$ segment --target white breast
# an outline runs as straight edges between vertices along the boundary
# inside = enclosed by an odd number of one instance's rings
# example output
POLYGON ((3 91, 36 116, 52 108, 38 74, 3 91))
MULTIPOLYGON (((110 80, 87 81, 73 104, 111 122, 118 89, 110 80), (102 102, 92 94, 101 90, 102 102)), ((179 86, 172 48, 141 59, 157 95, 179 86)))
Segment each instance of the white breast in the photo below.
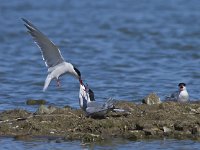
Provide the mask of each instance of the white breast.
POLYGON ((84 85, 82 85, 80 84, 79 98, 79 102, 80 106, 83 110, 86 110, 87 106, 87 105, 90 101, 89 94, 87 91, 87 89, 85 89, 84 85))
POLYGON ((189 99, 189 95, 187 91, 188 90, 183 90, 185 91, 181 91, 178 97, 178 101, 181 102, 187 102, 189 99))

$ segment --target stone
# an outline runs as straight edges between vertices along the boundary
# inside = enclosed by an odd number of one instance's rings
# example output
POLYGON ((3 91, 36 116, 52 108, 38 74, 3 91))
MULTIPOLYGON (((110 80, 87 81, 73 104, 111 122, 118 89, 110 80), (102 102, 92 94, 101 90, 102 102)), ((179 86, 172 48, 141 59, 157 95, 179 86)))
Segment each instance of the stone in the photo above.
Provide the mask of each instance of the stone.
POLYGON ((163 128, 163 132, 166 133, 172 132, 173 131, 169 128, 164 126, 163 128))
POLYGON ((48 107, 44 105, 40 105, 40 106, 36 112, 34 113, 37 114, 50 114, 54 112, 56 109, 57 111, 56 107, 50 106, 48 107))
POLYGON ((149 95, 144 98, 142 102, 148 105, 160 104, 161 102, 160 98, 159 97, 156 93, 150 93, 149 95))
POLYGON ((41 100, 28 99, 26 102, 27 105, 43 105, 47 103, 46 101, 41 99, 41 100))

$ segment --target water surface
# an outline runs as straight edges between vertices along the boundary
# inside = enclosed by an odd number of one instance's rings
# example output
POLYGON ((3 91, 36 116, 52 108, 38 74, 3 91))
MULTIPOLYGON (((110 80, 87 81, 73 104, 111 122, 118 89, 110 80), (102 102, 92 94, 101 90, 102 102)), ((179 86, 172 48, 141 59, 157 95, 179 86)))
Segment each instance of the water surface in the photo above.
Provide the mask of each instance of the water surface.
MULTIPOLYGON (((64 58, 75 65, 81 72, 84 79, 94 91, 97 101, 103 101, 109 97, 136 102, 151 92, 155 92, 163 99, 165 95, 177 89, 178 82, 185 82, 192 101, 200 98, 199 88, 200 75, 199 71, 200 61, 200 27, 200 1, 196 0, 167 0, 169 1, 155 0, 150 1, 146 0, 126 0, 122 1, 116 0, 106 0, 96 1, 86 0, 82 1, 74 0, 63 0, 51 1, 41 0, 37 2, 29 0, 13 1, 1 0, 0 9, 0 20, 1 24, 0 29, 0 48, 1 52, 0 57, 1 62, 0 69, 0 80, 1 86, 0 99, 0 111, 16 108, 20 108, 35 111, 37 107, 26 106, 25 101, 30 98, 37 99, 45 99, 51 104, 58 106, 69 105, 78 109, 78 96, 79 88, 78 81, 72 77, 68 76, 61 77, 62 87, 56 89, 56 83, 52 82, 45 94, 42 90, 47 71, 38 48, 27 33, 20 18, 23 17, 31 21, 55 43, 60 48, 64 58)), ((21 148, 25 148, 26 142, 9 139, 2 139, 4 144, 10 146, 10 143, 21 148)), ((163 141, 147 142, 140 141, 136 142, 147 148, 149 144, 158 149, 163 141)), ((174 141, 168 140, 170 146, 183 145, 189 141, 174 141)), ((59 145, 65 147, 66 143, 72 149, 81 143, 78 142, 69 142, 59 145)), ((136 143, 128 142, 127 146, 134 147, 136 143)), ((119 143, 117 147, 122 150, 124 145, 119 143)), ((45 145, 49 144, 45 141, 39 141, 45 145)), ((58 145, 53 142, 52 145, 58 145)))

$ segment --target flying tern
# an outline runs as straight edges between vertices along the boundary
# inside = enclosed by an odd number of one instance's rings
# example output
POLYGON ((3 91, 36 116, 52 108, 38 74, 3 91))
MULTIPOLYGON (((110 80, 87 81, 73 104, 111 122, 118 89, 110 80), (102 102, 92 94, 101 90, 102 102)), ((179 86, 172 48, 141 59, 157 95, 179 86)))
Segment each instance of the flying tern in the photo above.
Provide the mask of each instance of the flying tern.
POLYGON ((59 85, 60 87, 60 82, 59 77, 65 74, 70 74, 74 76, 79 80, 80 84, 82 84, 81 74, 79 70, 70 63, 65 61, 59 49, 52 41, 48 39, 48 37, 44 35, 41 31, 38 30, 36 26, 35 26, 29 21, 23 18, 21 19, 25 22, 24 26, 25 25, 28 30, 28 31, 33 38, 36 44, 37 44, 41 51, 43 59, 48 69, 48 74, 44 84, 43 91, 45 91, 48 87, 50 83, 53 79, 56 79, 58 87, 59 85))

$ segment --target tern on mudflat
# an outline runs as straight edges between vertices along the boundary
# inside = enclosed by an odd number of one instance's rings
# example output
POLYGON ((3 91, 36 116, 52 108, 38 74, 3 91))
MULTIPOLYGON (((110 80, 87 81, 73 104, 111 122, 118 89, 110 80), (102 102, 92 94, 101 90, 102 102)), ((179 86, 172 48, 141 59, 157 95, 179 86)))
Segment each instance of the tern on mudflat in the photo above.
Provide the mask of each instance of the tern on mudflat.
POLYGON ((111 98, 109 98, 106 102, 102 103, 100 103, 96 102, 94 98, 94 94, 92 90, 87 86, 89 85, 80 84, 79 99, 79 103, 81 108, 86 114, 86 116, 95 117, 103 117, 110 111, 119 112, 123 112, 127 113, 128 112, 123 109, 115 108, 115 103, 113 99, 111 98))
POLYGON ((189 95, 186 88, 186 84, 184 83, 179 83, 178 85, 179 89, 180 90, 173 93, 169 96, 166 97, 166 100, 175 101, 181 102, 185 102, 189 101, 189 95))
POLYGON ((66 62, 62 56, 60 51, 56 45, 51 41, 49 40, 47 36, 46 36, 41 32, 29 21, 23 18, 21 19, 26 23, 24 24, 33 38, 35 42, 41 50, 42 56, 45 63, 48 68, 48 75, 45 81, 44 87, 43 90, 44 91, 47 89, 52 79, 56 79, 57 81, 57 85, 60 86, 60 84, 59 77, 64 74, 68 73, 74 76, 79 79, 80 84, 82 84, 81 75, 80 71, 76 68, 70 63, 66 62))

